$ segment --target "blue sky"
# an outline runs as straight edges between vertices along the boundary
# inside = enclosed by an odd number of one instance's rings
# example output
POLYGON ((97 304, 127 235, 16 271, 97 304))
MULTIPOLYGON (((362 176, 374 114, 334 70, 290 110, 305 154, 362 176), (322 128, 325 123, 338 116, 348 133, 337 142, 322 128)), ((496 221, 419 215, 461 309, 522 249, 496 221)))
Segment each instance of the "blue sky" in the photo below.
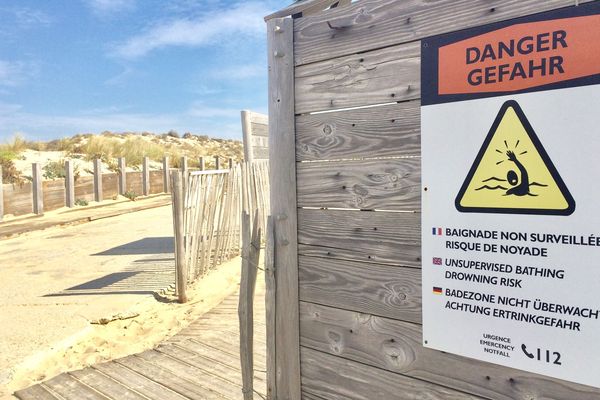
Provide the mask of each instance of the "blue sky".
POLYGON ((266 29, 263 16, 287 5, 292 1, 155 0, 3 0, 0 4, 0 143, 19 133, 31 140, 47 140, 82 133, 98 133, 106 130, 163 133, 175 128, 180 134, 188 132, 226 138, 241 138, 239 110, 244 109, 267 113, 267 95, 266 29))

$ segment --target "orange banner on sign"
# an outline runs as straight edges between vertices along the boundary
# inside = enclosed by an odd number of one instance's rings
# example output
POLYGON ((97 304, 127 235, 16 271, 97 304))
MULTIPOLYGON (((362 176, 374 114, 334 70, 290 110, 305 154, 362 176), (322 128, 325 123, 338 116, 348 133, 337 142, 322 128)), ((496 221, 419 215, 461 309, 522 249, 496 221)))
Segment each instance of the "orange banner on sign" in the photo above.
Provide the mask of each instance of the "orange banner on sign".
POLYGON ((600 74, 600 15, 586 16, 519 24, 491 32, 441 47, 439 51, 439 95, 496 92, 510 92, 593 75, 600 74))

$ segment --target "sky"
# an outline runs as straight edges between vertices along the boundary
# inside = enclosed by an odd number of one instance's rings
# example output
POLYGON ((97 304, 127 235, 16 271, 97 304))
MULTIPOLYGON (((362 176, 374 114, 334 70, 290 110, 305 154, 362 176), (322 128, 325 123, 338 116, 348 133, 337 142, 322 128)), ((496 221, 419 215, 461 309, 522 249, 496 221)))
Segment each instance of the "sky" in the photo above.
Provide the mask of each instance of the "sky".
POLYGON ((186 132, 224 138, 241 138, 240 110, 247 109, 267 114, 267 81, 266 26, 263 20, 264 16, 289 4, 291 0, 236 1, 206 0, 1 0, 0 5, 0 142, 4 142, 19 134, 30 140, 49 140, 81 133, 99 133, 103 131, 164 133, 173 129, 182 134, 186 132))

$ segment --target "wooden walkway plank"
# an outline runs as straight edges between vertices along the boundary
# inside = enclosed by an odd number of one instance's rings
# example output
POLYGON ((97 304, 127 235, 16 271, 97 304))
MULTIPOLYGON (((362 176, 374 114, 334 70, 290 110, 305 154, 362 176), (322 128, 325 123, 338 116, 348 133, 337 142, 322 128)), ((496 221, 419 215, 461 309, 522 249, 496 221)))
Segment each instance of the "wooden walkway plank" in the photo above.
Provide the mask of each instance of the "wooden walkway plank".
POLYGON ((21 400, 61 400, 56 397, 47 389, 40 385, 36 385, 16 392, 14 396, 21 400))
POLYGON ((146 351, 136 356, 175 374, 181 378, 185 379, 191 382, 197 382, 204 387, 225 398, 236 399, 243 399, 241 388, 237 387, 233 384, 215 374, 212 374, 208 371, 197 368, 167 355, 156 351, 146 351))
POLYGON ((150 399, 171 400, 183 400, 186 398, 173 391, 159 384, 154 381, 131 370, 115 362, 108 362, 102 364, 96 365, 92 367, 115 380, 125 385, 147 397, 150 399))
POLYGON ((45 386, 65 400, 105 400, 108 398, 67 374, 61 374, 43 383, 43 386, 45 386))
POLYGON ((147 398, 126 387, 98 371, 91 368, 86 368, 82 370, 70 372, 69 374, 81 382, 91 387, 109 398, 116 398, 126 400, 147 400, 147 398))
POLYGON ((180 394, 186 398, 194 400, 217 399, 222 399, 223 397, 200 385, 192 383, 165 369, 148 362, 136 356, 129 356, 114 361, 118 363, 180 394))

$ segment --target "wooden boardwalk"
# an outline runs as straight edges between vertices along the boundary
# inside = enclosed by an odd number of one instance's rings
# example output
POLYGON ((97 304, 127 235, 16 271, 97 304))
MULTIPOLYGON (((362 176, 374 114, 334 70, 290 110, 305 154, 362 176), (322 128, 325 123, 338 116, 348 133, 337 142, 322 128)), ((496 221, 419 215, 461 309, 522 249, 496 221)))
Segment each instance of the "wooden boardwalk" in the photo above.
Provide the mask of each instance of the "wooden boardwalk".
MULTIPOLYGON (((64 373, 42 383, 16 392, 15 396, 22 400, 108 400, 171 400, 194 399, 243 399, 239 349, 239 334, 237 308, 238 298, 237 293, 228 297, 218 306, 194 322, 175 336, 154 349, 76 371, 64 373)), ((259 275, 255 300, 255 321, 254 358, 255 371, 254 388, 259 395, 266 397, 265 335, 264 284, 259 275)))

